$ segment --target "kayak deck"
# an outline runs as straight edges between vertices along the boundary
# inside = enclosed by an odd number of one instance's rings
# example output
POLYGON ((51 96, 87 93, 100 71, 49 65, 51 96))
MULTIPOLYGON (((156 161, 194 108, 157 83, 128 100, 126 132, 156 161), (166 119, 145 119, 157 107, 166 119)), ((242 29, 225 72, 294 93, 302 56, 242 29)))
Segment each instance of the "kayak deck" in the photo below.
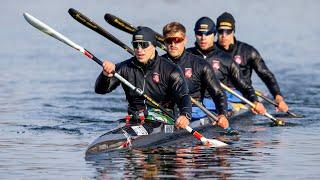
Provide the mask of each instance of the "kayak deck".
MULTIPOLYGON (((124 121, 120 122, 119 126, 103 134, 94 140, 89 146, 86 151, 86 154, 99 153, 117 149, 121 149, 131 147, 151 147, 180 138, 183 136, 185 137, 190 135, 186 130, 182 129, 176 129, 173 125, 155 121, 151 121, 146 119, 144 123, 138 122, 133 122, 127 125, 124 121)), ((233 108, 232 115, 230 121, 241 115, 245 115, 248 111, 248 107, 240 103, 232 103, 233 108)), ((199 120, 190 122, 190 127, 198 131, 211 126, 211 122, 208 118, 204 118, 199 120)))

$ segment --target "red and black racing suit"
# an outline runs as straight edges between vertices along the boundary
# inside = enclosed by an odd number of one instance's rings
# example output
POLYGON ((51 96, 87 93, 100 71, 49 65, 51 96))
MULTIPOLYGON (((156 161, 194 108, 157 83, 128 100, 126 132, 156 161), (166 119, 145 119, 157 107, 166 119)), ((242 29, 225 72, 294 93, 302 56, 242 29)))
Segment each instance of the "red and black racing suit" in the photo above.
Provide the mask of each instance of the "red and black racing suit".
POLYGON ((241 72, 238 65, 232 60, 230 56, 219 49, 214 47, 214 46, 205 51, 201 50, 197 43, 195 43, 195 47, 189 48, 188 47, 187 51, 192 52, 191 53, 203 58, 210 63, 219 80, 226 85, 230 87, 233 87, 240 91, 244 96, 252 102, 257 101, 257 97, 255 94, 254 89, 251 85, 251 84, 246 83, 242 77, 241 72))
POLYGON ((207 89, 207 91, 216 105, 218 114, 227 115, 227 102, 225 94, 220 85, 219 81, 216 76, 209 63, 203 59, 196 56, 188 52, 184 51, 182 55, 178 58, 174 58, 167 54, 162 56, 171 60, 178 65, 184 72, 184 76, 187 82, 189 90, 190 96, 196 99, 202 100, 207 89))
MULTIPOLYGON (((190 118, 191 116, 191 102, 187 85, 180 68, 176 65, 165 58, 159 57, 156 52, 155 58, 151 60, 145 65, 141 64, 135 57, 133 57, 120 63, 116 64, 116 71, 124 78, 136 87, 141 89, 149 96, 166 108, 169 109, 174 110, 175 103, 178 106, 180 115, 184 115, 190 118)), ((147 110, 147 103, 143 96, 139 96, 136 92, 132 90, 124 84, 122 84, 127 99, 129 104, 128 107, 128 113, 136 111, 147 110)), ((112 91, 122 83, 115 77, 110 78, 101 73, 96 80, 95 88, 95 92, 99 94, 104 94, 112 91)))
POLYGON ((251 85, 252 83, 251 78, 253 69, 257 74, 267 86, 270 92, 274 97, 277 95, 281 95, 280 89, 278 84, 273 73, 269 70, 264 61, 257 50, 255 48, 248 44, 234 39, 235 43, 236 44, 231 44, 228 50, 225 49, 217 43, 218 48, 227 53, 232 57, 234 61, 238 63, 242 72, 242 75, 246 82, 251 85))

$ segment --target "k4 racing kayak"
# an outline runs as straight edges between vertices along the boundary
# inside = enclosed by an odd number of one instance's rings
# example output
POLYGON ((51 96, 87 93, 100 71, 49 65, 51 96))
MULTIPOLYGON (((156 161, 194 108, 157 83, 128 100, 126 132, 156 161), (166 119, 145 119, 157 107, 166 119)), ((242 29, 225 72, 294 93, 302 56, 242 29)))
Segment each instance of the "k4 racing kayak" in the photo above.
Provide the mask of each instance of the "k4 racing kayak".
MULTIPOLYGON (((148 114, 147 118, 143 121, 139 120, 131 120, 121 119, 119 125, 115 128, 103 134, 94 140, 89 146, 86 151, 86 154, 99 153, 117 149, 120 149, 132 147, 134 148, 141 147, 150 147, 155 146, 184 137, 189 136, 188 132, 182 129, 176 129, 173 122, 170 118, 165 115, 152 112, 148 114)), ((248 107, 240 103, 231 103, 233 110, 229 113, 233 114, 230 120, 244 114, 248 112, 248 107)), ((191 121, 189 126, 196 130, 200 130, 205 128, 211 126, 211 121, 207 118, 203 118, 195 121, 191 121)))

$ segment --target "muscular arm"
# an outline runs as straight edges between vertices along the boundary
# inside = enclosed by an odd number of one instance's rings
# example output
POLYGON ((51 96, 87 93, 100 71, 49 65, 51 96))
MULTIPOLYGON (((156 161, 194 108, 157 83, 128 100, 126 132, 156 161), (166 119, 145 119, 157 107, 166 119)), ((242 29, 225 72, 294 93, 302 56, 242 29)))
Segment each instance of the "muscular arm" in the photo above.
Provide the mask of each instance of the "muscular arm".
POLYGON ((280 89, 275 77, 273 73, 269 70, 264 61, 258 52, 254 49, 251 53, 251 59, 250 61, 253 68, 257 74, 267 86, 270 92, 274 97, 277 95, 281 95, 280 89))
POLYGON ((207 86, 207 90, 215 104, 219 115, 221 114, 226 115, 227 113, 227 99, 225 94, 220 85, 219 81, 214 73, 213 69, 211 68, 209 64, 207 64, 203 69, 203 76, 201 79, 203 84, 204 82, 205 86, 206 88, 207 86))
POLYGON ((255 94, 254 89, 251 85, 247 83, 242 79, 240 69, 238 65, 234 62, 232 62, 230 66, 230 73, 228 74, 231 74, 231 80, 236 89, 237 89, 248 99, 252 102, 254 102, 258 100, 255 94))

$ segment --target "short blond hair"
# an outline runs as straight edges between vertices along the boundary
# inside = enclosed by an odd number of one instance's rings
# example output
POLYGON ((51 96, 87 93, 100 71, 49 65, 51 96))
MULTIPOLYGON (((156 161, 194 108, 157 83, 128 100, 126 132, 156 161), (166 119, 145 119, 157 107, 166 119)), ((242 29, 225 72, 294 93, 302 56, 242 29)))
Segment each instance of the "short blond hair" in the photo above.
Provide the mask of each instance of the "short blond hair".
POLYGON ((178 22, 172 22, 170 23, 169 23, 163 27, 163 36, 166 36, 168 34, 180 32, 182 32, 184 36, 186 33, 186 29, 183 25, 178 22))

